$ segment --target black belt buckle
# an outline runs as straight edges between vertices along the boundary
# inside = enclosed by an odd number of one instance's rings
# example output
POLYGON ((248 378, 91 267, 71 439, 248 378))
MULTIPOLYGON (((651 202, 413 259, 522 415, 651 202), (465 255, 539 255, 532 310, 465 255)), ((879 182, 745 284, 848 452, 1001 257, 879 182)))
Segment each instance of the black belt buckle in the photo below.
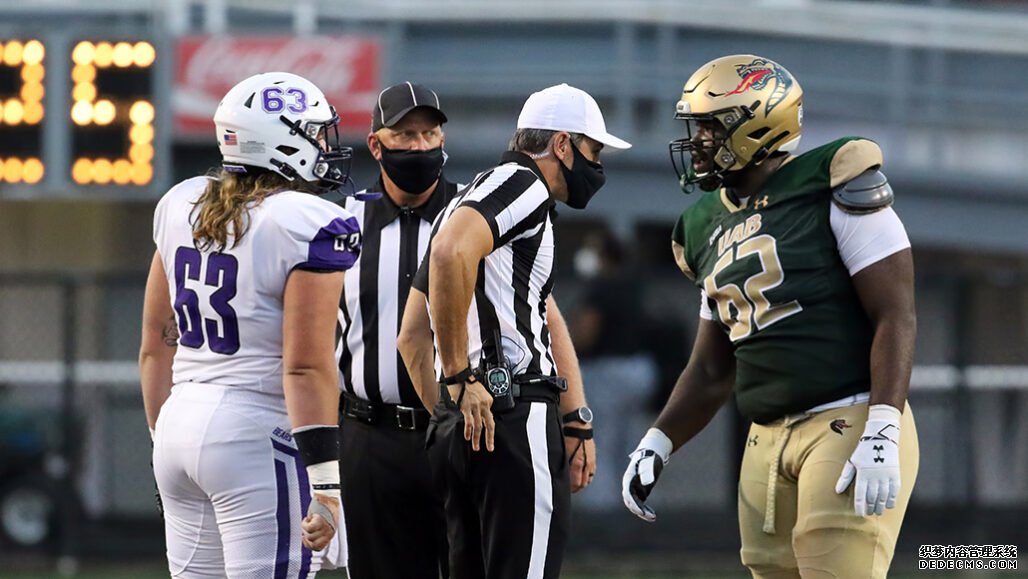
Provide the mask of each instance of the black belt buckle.
POLYGON ((401 430, 413 431, 417 429, 416 408, 397 405, 396 408, 396 426, 401 430))

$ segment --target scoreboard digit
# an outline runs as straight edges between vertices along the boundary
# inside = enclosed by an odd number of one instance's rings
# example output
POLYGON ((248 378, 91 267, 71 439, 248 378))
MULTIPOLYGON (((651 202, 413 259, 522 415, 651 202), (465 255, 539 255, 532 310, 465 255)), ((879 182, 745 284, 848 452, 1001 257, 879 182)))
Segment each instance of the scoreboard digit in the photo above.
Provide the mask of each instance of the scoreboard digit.
POLYGON ((33 39, 23 41, 15 39, 0 43, 0 130, 4 143, 4 149, 0 156, 0 179, 7 183, 36 184, 43 178, 45 169, 40 157, 42 132, 41 123, 44 116, 43 96, 45 92, 43 82, 45 75, 45 49, 41 40, 33 39))
POLYGON ((146 40, 82 40, 48 52, 46 36, 33 38, 0 38, 0 184, 35 185, 56 176, 64 176, 53 183, 58 187, 69 184, 140 187, 152 184, 154 177, 155 108, 153 102, 154 64, 158 54, 154 45, 146 40), (63 93, 66 87, 70 90, 70 111, 54 111, 55 102, 65 107, 66 98, 44 99, 48 90, 63 93), (57 70, 70 70, 70 78, 46 77, 47 65, 54 67, 54 58, 59 59, 57 70))
POLYGON ((102 42, 80 41, 72 51, 72 104, 70 114, 73 125, 71 178, 77 184, 148 185, 153 178, 154 136, 155 109, 151 100, 151 68, 156 58, 156 51, 150 42, 102 42))

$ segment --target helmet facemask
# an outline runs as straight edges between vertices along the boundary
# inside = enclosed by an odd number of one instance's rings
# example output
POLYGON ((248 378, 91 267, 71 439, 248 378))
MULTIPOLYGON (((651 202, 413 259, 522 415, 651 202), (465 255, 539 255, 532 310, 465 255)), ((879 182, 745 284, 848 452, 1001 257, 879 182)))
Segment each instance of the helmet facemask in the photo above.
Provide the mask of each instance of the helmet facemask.
MULTIPOLYGON (((342 145, 338 129, 339 117, 331 106, 332 118, 322 122, 314 121, 290 120, 286 115, 280 115, 279 120, 290 128, 290 135, 299 135, 316 149, 317 154, 313 161, 311 172, 317 180, 309 183, 316 193, 321 195, 333 192, 353 183, 349 176, 353 153, 352 147, 342 145)), ((292 181, 299 176, 298 170, 289 163, 272 158, 271 162, 279 173, 292 181)), ((298 163, 306 163, 303 158, 298 163)))
POLYGON ((721 188, 726 173, 737 164, 737 156, 730 147, 731 137, 749 116, 747 109, 734 107, 708 113, 677 113, 674 118, 685 121, 687 137, 669 142, 669 150, 672 164, 683 192, 692 193, 697 187, 704 191, 713 191, 721 188), (708 163, 705 171, 698 172, 695 165, 697 160, 708 163), (710 138, 698 138, 702 132, 709 134, 710 138))

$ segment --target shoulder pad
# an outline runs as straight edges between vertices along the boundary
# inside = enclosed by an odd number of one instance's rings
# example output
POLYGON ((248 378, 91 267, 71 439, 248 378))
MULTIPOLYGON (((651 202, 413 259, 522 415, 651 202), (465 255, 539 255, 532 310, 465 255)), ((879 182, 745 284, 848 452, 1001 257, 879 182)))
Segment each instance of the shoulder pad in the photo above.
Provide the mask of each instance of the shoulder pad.
POLYGON ((833 189, 833 200, 841 209, 849 213, 860 214, 871 213, 890 206, 894 198, 893 192, 884 174, 876 169, 869 169, 851 180, 833 189))
POLYGON ((838 140, 826 147, 830 150, 836 147, 832 154, 829 166, 829 174, 830 184, 833 189, 856 178, 866 171, 872 169, 879 169, 883 164, 883 157, 881 149, 878 144, 870 140, 861 138, 847 138, 838 140))

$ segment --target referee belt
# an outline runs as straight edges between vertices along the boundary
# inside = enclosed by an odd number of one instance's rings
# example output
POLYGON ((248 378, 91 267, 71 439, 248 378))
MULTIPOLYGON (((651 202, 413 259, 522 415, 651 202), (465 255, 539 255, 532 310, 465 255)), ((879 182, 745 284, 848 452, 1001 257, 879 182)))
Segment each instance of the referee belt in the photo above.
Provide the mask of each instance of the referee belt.
MULTIPOLYGON (((559 402, 560 393, 567 391, 567 383, 565 378, 558 376, 551 376, 531 374, 521 374, 512 377, 515 402, 559 402)), ((439 384, 441 400, 456 408, 455 403, 450 396, 447 386, 439 384)), ((482 376, 476 373, 479 384, 483 383, 482 376)))
POLYGON ((340 401, 341 412, 345 417, 354 419, 369 425, 378 426, 386 426, 401 430, 413 431, 427 429, 430 417, 430 413, 423 408, 417 408, 395 404, 377 403, 365 400, 344 391, 341 396, 340 401))
POLYGON ((558 376, 523 374, 512 377, 515 385, 515 398, 520 401, 531 401, 558 402, 561 393, 567 391, 567 383, 565 378, 558 376))

